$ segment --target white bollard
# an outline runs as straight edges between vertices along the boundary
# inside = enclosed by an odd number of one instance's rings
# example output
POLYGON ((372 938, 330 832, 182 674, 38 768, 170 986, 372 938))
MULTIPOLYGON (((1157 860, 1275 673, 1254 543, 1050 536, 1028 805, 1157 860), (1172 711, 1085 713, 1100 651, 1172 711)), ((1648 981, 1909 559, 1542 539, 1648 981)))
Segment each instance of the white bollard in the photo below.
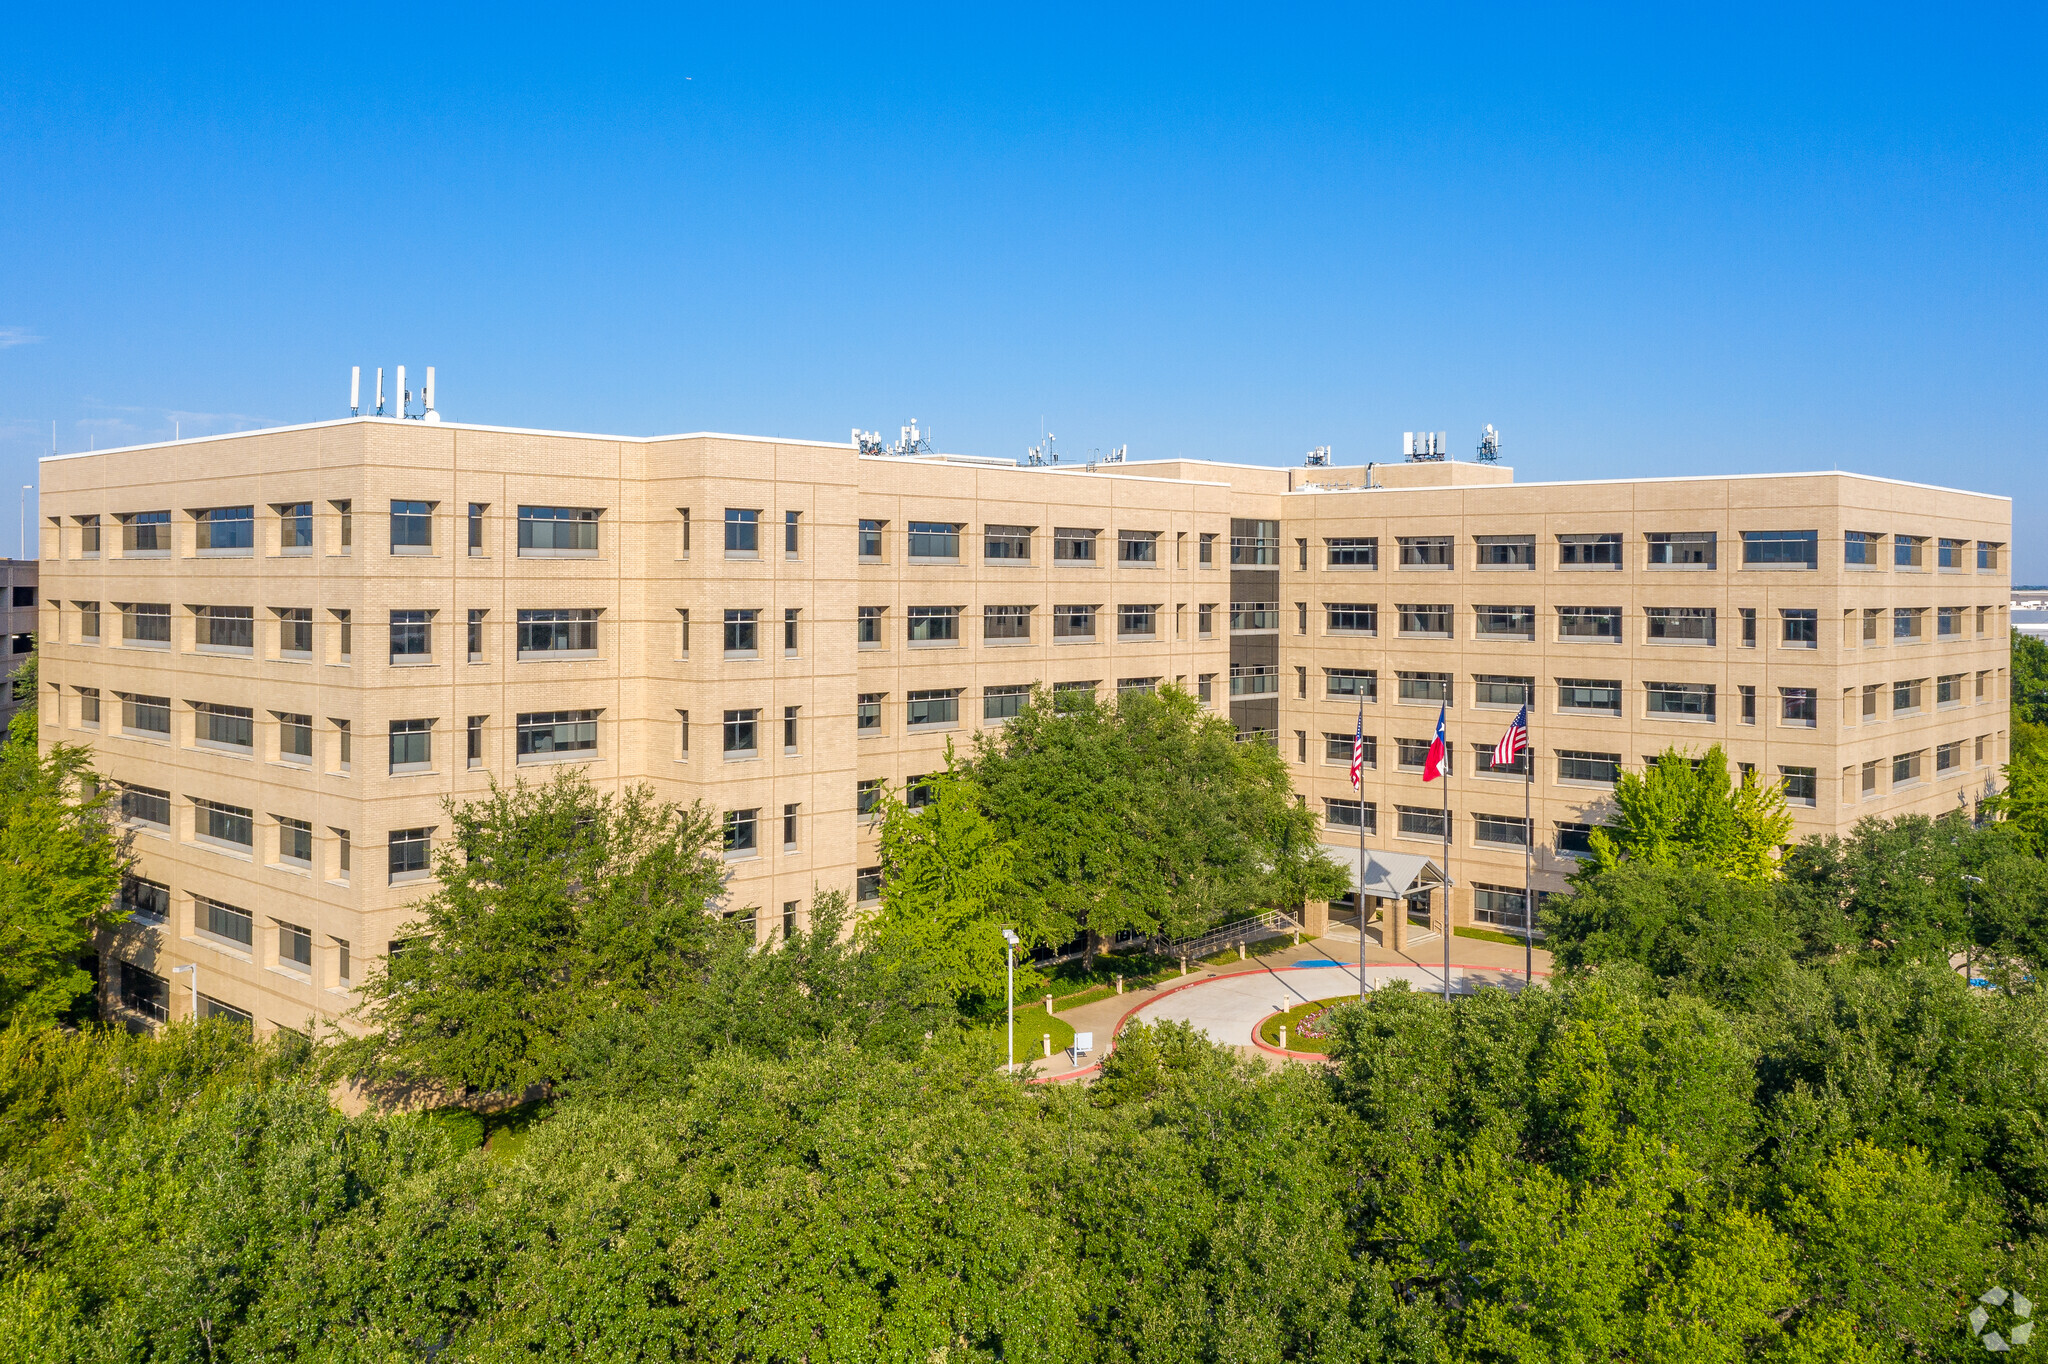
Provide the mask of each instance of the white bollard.
POLYGON ((1283 1022, 1279 1029, 1279 1049, 1283 1052, 1287 1050, 1287 1026, 1283 1022))
POLYGON ((1042 1040, 1044 1058, 1049 1059, 1051 1055, 1050 1034, 1042 1034, 1042 1040))

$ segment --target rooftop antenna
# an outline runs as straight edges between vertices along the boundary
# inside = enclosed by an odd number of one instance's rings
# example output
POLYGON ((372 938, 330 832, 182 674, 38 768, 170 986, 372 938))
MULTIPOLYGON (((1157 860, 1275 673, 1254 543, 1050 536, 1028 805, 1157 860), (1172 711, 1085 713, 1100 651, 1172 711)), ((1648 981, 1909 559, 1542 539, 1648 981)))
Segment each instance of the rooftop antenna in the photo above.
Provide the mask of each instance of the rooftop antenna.
POLYGON ((405 367, 401 365, 395 368, 394 393, 397 417, 402 420, 406 417, 412 394, 405 389, 405 367))
POLYGON ((1314 468, 1330 467, 1331 461, 1332 446, 1324 445, 1315 448, 1308 452, 1305 459, 1305 467, 1314 468))
POLYGON ((851 430, 851 442, 856 449, 858 455, 867 456, 878 456, 886 453, 879 432, 866 432, 856 427, 851 430))
POLYGON ((1404 432, 1403 449, 1404 456, 1412 462, 1442 462, 1447 458, 1448 432, 1404 432))
POLYGON ((435 367, 430 366, 426 368, 426 376, 423 394, 424 409, 422 419, 430 423, 438 423, 441 419, 435 404, 435 367))
POLYGON ((350 404, 351 418, 360 415, 360 390, 361 366, 353 366, 351 372, 350 404))
POLYGON ((1477 461, 1483 464, 1498 464, 1500 448, 1499 434, 1493 425, 1489 423, 1484 426, 1477 450, 1477 461))
POLYGON ((376 386, 376 404, 375 415, 380 417, 384 415, 385 406, 384 385, 384 369, 380 365, 377 369, 376 386))
POLYGON ((1125 443, 1113 448, 1104 462, 1113 463, 1125 463, 1128 447, 1125 443))

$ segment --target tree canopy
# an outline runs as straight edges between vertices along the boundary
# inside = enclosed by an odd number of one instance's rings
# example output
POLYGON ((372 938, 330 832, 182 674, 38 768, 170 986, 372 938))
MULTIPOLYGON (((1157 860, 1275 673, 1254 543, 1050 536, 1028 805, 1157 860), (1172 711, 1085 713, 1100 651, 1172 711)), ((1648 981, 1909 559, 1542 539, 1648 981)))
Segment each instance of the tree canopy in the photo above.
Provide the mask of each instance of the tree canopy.
POLYGON ((1614 789, 1615 814, 1591 832, 1590 870, 1601 871, 1624 859, 1651 865, 1697 866, 1743 881, 1767 881, 1777 876, 1777 850, 1792 830, 1781 783, 1761 783, 1753 769, 1744 769, 1739 782, 1731 781, 1726 755, 1717 743, 1696 759, 1669 747, 1642 773, 1620 772, 1614 789))

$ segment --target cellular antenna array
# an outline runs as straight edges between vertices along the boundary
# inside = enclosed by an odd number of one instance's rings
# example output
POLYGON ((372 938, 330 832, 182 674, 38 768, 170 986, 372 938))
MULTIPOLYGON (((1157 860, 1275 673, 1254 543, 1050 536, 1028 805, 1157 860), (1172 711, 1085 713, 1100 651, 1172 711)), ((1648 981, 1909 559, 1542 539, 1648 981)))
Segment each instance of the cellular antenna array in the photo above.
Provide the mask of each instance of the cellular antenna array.
POLYGON ((1403 455, 1412 462, 1442 462, 1448 458, 1448 432, 1410 431, 1403 434, 1403 455))
POLYGON ((1478 446, 1476 458, 1480 464, 1498 464, 1500 449, 1499 433, 1491 423, 1484 425, 1478 446))
MULTIPOLYGON (((435 401, 436 367, 426 367, 424 385, 417 395, 405 389, 405 367, 399 365, 395 370, 393 417, 437 423, 441 420, 435 401), (420 411, 416 413, 410 410, 416 395, 420 401, 420 411)), ((351 417, 361 416, 361 366, 351 368, 349 405, 351 417)), ((377 367, 375 378, 375 409, 372 415, 382 417, 387 416, 383 367, 377 367)))

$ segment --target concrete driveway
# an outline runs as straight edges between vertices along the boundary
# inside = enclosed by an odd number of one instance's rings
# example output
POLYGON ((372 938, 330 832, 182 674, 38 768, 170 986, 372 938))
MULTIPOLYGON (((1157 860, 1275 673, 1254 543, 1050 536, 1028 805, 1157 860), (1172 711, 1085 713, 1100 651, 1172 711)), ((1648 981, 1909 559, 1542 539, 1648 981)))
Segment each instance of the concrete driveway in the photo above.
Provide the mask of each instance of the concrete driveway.
MULTIPOLYGON (((1359 988, 1359 969, 1355 964, 1330 962, 1320 964, 1298 963, 1217 976, 1165 994, 1137 1009, 1131 1018, 1133 1022, 1184 1021, 1202 1030, 1214 1041, 1240 1047, 1253 1047, 1256 1027, 1266 1017, 1312 1000, 1357 995, 1359 988)), ((1433 993, 1442 990, 1442 967, 1368 963, 1363 970, 1368 991, 1394 981, 1406 981, 1411 989, 1433 993)), ((1485 988, 1522 989, 1521 973, 1504 967, 1453 966, 1451 982, 1453 992, 1462 994, 1485 988)))

